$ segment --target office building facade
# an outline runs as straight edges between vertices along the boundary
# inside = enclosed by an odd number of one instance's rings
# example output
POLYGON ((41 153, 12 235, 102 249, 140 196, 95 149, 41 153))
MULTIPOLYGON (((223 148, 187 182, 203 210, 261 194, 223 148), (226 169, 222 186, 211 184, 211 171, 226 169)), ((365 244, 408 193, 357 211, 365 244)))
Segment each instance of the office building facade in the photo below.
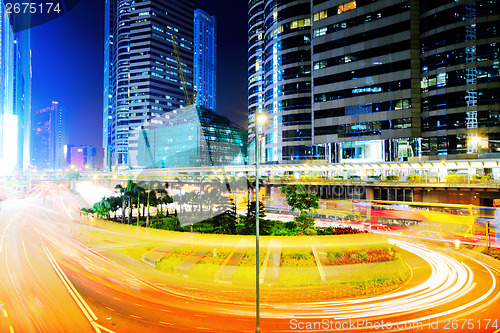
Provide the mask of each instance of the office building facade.
POLYGON ((315 1, 312 10, 314 120, 314 143, 326 143, 328 162, 368 162, 429 159, 498 158, 500 150, 499 125, 499 42, 500 21, 498 17, 499 7, 497 1, 380 1, 363 0, 359 1, 315 1))
POLYGON ((441 158, 455 159, 470 158, 500 158, 500 3, 496 1, 440 1, 428 2, 422 1, 420 26, 421 36, 422 142, 422 154, 432 159, 441 158))
POLYGON ((326 144, 328 162, 346 162, 350 161, 365 162, 390 161, 411 158, 419 155, 421 150, 420 109, 419 18, 418 0, 388 1, 314 1, 312 20, 313 55, 314 142, 326 144))
POLYGON ((64 170, 67 165, 66 151, 68 143, 68 137, 69 133, 68 126, 68 119, 66 110, 57 103, 59 102, 53 101, 51 106, 34 112, 33 111, 32 118, 31 153, 31 165, 40 169, 55 170, 64 170))
POLYGON ((130 135, 133 130, 141 127, 146 121, 166 112, 187 105, 185 91, 192 94, 193 60, 193 1, 172 0, 167 2, 156 0, 144 2, 133 2, 122 0, 106 0, 105 5, 105 63, 103 128, 104 164, 105 168, 130 168, 130 154, 137 155, 137 138, 130 135), (179 63, 176 56, 173 42, 177 45, 179 52, 179 63), (181 66, 185 79, 185 83, 181 78, 179 66, 181 66))
POLYGON ((135 167, 146 168, 188 166, 211 166, 242 165, 246 163, 247 139, 247 131, 239 126, 231 122, 228 118, 218 115, 213 111, 202 106, 193 105, 188 107, 166 113, 148 122, 143 129, 134 131, 138 138, 139 153, 136 161, 132 161, 135 167))
POLYGON ((9 18, 6 14, 4 1, 0 0, 0 174, 12 174, 27 169, 30 162, 30 143, 31 101, 31 38, 29 30, 14 33, 9 18))
POLYGON ((259 115, 265 115, 267 120, 259 125, 259 138, 261 149, 258 153, 260 162, 287 164, 316 160, 324 160, 324 145, 312 145, 311 60, 311 4, 309 0, 299 0, 284 2, 257 0, 250 0, 249 5, 249 23, 248 44, 249 48, 248 75, 249 134, 250 140, 249 153, 250 163, 254 162, 255 138, 255 123, 259 115))
POLYGON ((75 168, 77 170, 95 170, 97 165, 96 164, 96 148, 91 146, 72 146, 70 154, 70 162, 71 168, 75 168))
POLYGON ((200 9, 194 10, 194 59, 193 63, 194 67, 193 86, 196 93, 196 103, 212 110, 216 111, 216 82, 217 60, 217 22, 215 17, 208 14, 200 9))

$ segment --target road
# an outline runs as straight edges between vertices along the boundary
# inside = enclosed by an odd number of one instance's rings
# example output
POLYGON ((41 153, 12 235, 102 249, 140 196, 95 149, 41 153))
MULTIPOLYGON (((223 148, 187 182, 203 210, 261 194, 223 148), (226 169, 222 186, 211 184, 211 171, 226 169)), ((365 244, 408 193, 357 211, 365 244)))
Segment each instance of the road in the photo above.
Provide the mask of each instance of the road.
MULTIPOLYGON (((4 202, 0 214, 0 332, 255 332, 255 306, 243 294, 241 302, 235 302, 234 298, 212 297, 218 290, 184 286, 175 281, 160 284, 142 265, 123 265, 94 250, 92 245, 80 243, 74 236, 83 229, 94 228, 91 224, 80 221, 74 197, 64 186, 48 185, 39 187, 35 193, 24 199, 10 199, 4 202)), ((500 319, 498 314, 500 289, 499 271, 449 248, 420 241, 394 237, 391 241, 412 255, 408 262, 412 270, 412 277, 406 285, 392 293, 364 298, 310 303, 276 302, 261 304, 262 332, 287 332, 350 331, 412 331, 416 328, 423 332, 500 332, 500 319)), ((237 289, 221 286, 220 293, 239 293, 237 289)))

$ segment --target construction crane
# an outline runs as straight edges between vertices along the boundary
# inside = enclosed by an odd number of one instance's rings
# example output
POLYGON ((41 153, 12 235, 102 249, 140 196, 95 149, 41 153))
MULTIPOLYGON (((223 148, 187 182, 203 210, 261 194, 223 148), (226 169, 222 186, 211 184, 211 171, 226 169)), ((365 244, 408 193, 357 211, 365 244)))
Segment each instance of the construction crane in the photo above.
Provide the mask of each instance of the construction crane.
POLYGON ((192 96, 191 95, 188 90, 184 73, 180 59, 180 55, 178 47, 175 38, 173 34, 171 34, 171 39, 173 44, 175 56, 176 56, 178 69, 184 93, 187 105, 192 105, 196 100, 196 94, 197 94, 196 90, 194 90, 192 96))

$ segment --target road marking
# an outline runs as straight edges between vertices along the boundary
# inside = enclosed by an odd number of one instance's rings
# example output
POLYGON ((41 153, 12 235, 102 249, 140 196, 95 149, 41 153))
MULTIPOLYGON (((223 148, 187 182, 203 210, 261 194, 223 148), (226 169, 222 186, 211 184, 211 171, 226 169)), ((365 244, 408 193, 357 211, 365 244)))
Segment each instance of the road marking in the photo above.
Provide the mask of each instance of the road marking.
POLYGON ((103 330, 110 333, 117 333, 113 331, 93 321, 91 323, 94 328, 95 329, 97 333, 101 333, 101 330, 103 330))
POLYGON ((166 325, 170 325, 172 326, 175 324, 166 322, 159 321, 159 323, 166 325))
POLYGON ((111 333, 115 333, 115 332, 104 327, 95 322, 98 318, 91 309, 79 293, 58 264, 53 256, 45 245, 41 245, 48 258, 50 263, 65 286, 69 293, 75 301, 97 333, 101 333, 101 329, 111 333))
POLYGON ((144 319, 142 317, 129 314, 128 316, 135 318, 142 319, 144 319))

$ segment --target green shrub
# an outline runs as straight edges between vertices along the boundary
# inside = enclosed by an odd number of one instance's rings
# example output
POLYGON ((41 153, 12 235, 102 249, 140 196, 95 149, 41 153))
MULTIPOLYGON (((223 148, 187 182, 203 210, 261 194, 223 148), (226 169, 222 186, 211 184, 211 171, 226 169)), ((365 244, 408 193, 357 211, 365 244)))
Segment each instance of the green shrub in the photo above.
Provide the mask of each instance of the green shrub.
POLYGON ((156 264, 156 268, 163 272, 169 273, 173 273, 175 266, 177 266, 180 262, 184 260, 185 256, 176 254, 169 254, 156 264))
POLYGON ((387 175, 386 178, 386 180, 391 181, 395 181, 400 179, 400 176, 396 175, 387 175))
POLYGON ((446 182, 458 182, 463 179, 463 176, 458 174, 448 174, 448 175, 444 177, 446 182))
POLYGON ((416 183, 421 181, 421 176, 419 175, 415 175, 411 174, 413 175, 408 175, 407 177, 407 181, 410 182, 414 182, 416 183))
POLYGON ((177 217, 166 217, 159 220, 153 221, 150 225, 151 228, 158 229, 175 231, 179 231, 183 229, 180 226, 179 221, 177 217))

